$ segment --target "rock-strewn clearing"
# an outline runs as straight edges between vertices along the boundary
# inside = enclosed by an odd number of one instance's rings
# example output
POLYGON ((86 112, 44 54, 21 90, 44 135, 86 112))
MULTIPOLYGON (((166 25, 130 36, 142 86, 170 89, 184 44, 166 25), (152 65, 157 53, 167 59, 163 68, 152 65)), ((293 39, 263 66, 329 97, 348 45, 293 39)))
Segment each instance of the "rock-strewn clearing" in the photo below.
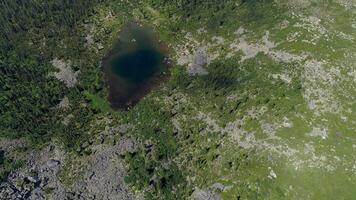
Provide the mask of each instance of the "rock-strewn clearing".
POLYGON ((52 74, 57 78, 57 79, 65 83, 65 85, 69 88, 70 88, 74 87, 77 83, 77 78, 79 73, 80 73, 79 71, 75 72, 71 69, 71 64, 70 62, 66 62, 57 58, 55 58, 51 63, 59 71, 52 74))

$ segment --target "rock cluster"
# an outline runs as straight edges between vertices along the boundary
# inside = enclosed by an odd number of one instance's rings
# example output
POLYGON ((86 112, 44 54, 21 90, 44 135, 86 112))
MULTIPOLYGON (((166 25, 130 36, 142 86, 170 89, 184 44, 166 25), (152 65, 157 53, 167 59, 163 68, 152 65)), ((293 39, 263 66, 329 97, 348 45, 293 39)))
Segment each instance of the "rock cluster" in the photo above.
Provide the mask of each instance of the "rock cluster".
POLYGON ((34 151, 28 152, 25 165, 21 169, 11 172, 5 181, 0 183, 0 200, 18 200, 22 199, 37 200, 52 199, 56 200, 69 199, 87 200, 102 199, 112 200, 119 199, 135 199, 124 182, 125 170, 120 156, 125 152, 135 151, 136 145, 134 140, 121 138, 117 143, 110 145, 102 144, 89 146, 94 151, 89 155, 84 155, 80 157, 70 159, 81 159, 81 162, 86 163, 79 166, 82 173, 70 185, 64 184, 62 179, 59 174, 64 169, 67 164, 65 158, 69 156, 54 145, 52 145, 40 151, 34 151))
POLYGON ((40 168, 35 167, 30 169, 25 169, 13 172, 10 173, 5 182, 0 183, 0 199, 4 200, 27 199, 34 200, 38 200, 45 199, 45 195, 46 191, 50 188, 50 183, 53 182, 55 173, 58 168, 60 161, 56 160, 49 160, 46 165, 40 166, 40 168))

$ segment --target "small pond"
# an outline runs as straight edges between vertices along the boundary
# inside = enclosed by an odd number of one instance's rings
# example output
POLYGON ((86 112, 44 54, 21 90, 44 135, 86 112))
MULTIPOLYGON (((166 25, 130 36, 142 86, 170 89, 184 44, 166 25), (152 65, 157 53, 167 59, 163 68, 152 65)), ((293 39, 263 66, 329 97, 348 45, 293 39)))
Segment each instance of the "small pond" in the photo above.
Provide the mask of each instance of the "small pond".
POLYGON ((165 56, 166 51, 162 44, 160 44, 157 37, 152 30, 140 26, 134 23, 129 23, 123 27, 118 41, 108 53, 103 60, 102 65, 107 83, 109 88, 109 95, 108 99, 111 105, 115 109, 122 109, 127 110, 136 104, 139 100, 150 92, 154 88, 160 85, 161 82, 169 78, 169 65, 168 60, 165 56))

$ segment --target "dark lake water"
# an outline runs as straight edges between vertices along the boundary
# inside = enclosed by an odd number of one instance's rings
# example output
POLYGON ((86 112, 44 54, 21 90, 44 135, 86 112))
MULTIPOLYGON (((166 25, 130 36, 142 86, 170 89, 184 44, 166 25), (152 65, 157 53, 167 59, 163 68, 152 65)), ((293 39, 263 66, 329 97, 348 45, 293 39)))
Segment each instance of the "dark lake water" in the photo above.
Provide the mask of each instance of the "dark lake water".
POLYGON ((166 51, 162 44, 159 43, 157 37, 152 30, 140 26, 134 23, 129 23, 122 28, 119 39, 103 60, 102 65, 107 83, 109 88, 109 95, 108 99, 114 109, 128 109, 133 106, 143 97, 148 94, 151 90, 160 85, 161 82, 169 78, 169 65, 165 56, 166 51))

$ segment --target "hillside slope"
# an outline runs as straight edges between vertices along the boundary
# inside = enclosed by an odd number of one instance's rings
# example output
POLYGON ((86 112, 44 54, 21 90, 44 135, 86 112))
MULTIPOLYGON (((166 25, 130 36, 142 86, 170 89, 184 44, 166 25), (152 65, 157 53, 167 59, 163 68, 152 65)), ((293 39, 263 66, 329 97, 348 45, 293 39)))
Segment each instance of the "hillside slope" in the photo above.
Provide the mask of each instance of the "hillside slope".
MULTIPOLYGON (((0 188, 0 198, 6 199, 8 186, 29 176, 39 177, 39 181, 23 181, 22 187, 29 187, 27 195, 50 199, 70 197, 76 199, 100 198, 188 199, 356 199, 356 193, 356 90, 356 3, 348 0, 323 1, 319 0, 253 0, 249 1, 227 0, 223 2, 215 0, 202 1, 198 0, 163 1, 103 0, 80 6, 86 8, 71 22, 49 22, 45 24, 35 16, 33 23, 16 31, 16 42, 2 38, 0 61, 1 95, 0 149, 4 150, 0 163, 3 182, 0 188), (99 63, 116 41, 122 27, 129 22, 133 22, 153 29, 159 36, 160 41, 167 46, 172 64, 170 80, 163 83, 128 111, 116 111, 111 109, 106 99, 108 92, 99 63), (58 161, 50 175, 42 170, 53 167, 49 160, 58 161), (95 184, 108 186, 99 191, 94 188, 95 184), (54 33, 40 25, 57 28, 54 33), (51 184, 39 185, 47 178, 51 184), (13 160, 18 160, 20 164, 10 165, 13 160), (13 181, 11 174, 18 174, 13 181)), ((52 5, 56 14, 57 5, 52 5)))

